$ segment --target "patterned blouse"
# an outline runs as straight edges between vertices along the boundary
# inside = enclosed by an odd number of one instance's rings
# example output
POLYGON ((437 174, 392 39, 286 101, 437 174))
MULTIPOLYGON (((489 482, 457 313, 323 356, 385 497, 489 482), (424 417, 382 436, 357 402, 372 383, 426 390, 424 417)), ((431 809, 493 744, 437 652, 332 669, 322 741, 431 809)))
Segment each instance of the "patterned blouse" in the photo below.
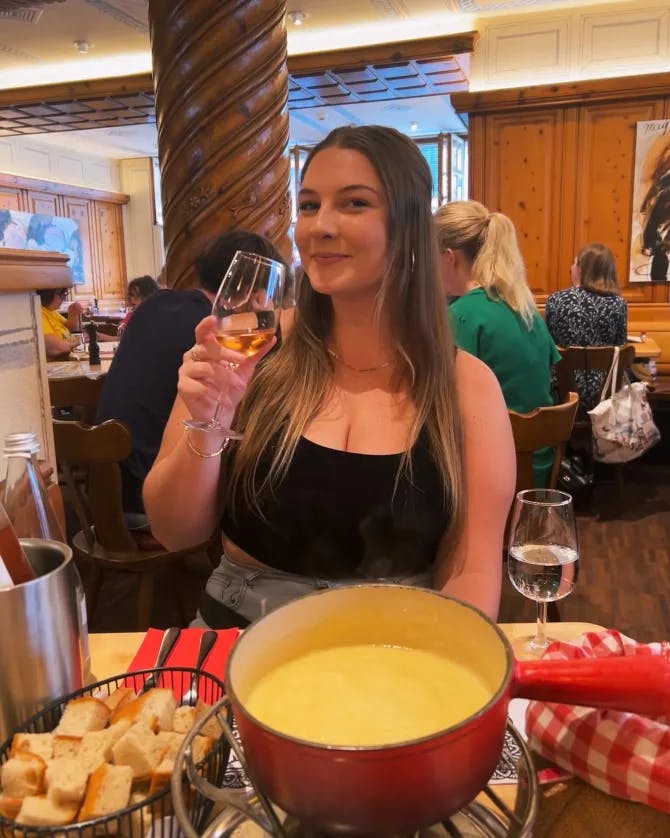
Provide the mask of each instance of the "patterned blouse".
MULTIPOLYGON (((580 287, 576 287, 554 293, 548 297, 545 312, 546 325, 557 346, 605 346, 622 345, 626 343, 627 327, 627 302, 622 296, 598 294, 580 287)), ((575 384, 579 393, 580 400, 585 409, 589 410, 599 402, 605 374, 596 370, 591 372, 575 372, 575 384)))

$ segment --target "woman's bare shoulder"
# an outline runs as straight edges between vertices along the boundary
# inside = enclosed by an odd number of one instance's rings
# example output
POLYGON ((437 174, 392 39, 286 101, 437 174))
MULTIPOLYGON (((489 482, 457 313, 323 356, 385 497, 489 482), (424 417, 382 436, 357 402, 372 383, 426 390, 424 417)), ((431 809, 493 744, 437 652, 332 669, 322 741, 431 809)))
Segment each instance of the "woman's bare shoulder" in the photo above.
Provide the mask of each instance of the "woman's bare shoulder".
POLYGON ((461 397, 471 395, 489 395, 500 394, 500 386, 492 370, 482 361, 472 354, 459 349, 456 356, 455 364, 457 389, 461 397))

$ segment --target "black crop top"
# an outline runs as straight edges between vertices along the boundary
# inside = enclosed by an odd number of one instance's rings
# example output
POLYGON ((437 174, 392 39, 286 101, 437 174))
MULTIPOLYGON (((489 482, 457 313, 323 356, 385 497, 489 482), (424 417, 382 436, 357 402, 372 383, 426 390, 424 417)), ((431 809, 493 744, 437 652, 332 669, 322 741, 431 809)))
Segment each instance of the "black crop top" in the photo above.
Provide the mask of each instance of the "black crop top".
POLYGON ((301 437, 285 479, 261 501, 265 520, 244 504, 238 503, 234 514, 227 508, 221 526, 229 539, 253 557, 267 565, 284 571, 328 579, 353 578, 378 578, 409 575, 430 567, 435 559, 439 541, 450 521, 451 505, 445 498, 438 470, 428 449, 426 435, 422 433, 412 451, 413 472, 411 483, 403 473, 394 498, 393 489, 401 454, 369 455, 330 449, 301 437))

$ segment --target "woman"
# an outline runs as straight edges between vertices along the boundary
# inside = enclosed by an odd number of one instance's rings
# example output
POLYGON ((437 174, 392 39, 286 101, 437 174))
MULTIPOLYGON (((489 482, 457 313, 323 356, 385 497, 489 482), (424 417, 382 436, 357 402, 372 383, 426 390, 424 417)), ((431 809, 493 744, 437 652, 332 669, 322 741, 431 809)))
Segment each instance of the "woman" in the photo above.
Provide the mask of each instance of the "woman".
POLYGON ((159 291, 160 287, 157 282, 149 275, 133 278, 128 284, 127 291, 127 301, 129 308, 118 327, 118 335, 121 336, 133 313, 143 301, 159 291))
POLYGON ((81 332, 81 317, 83 309, 80 303, 75 301, 68 306, 67 316, 63 316, 58 309, 67 299, 69 295, 69 288, 52 290, 41 290, 37 292, 41 301, 41 320, 47 358, 52 359, 66 357, 80 339, 80 337, 73 337, 71 332, 81 332))
POLYGON ((197 326, 195 347, 184 355, 176 400, 156 462, 144 483, 144 501, 154 535, 171 550, 207 540, 220 518, 219 496, 224 499, 224 554, 208 585, 199 611, 209 625, 243 624, 288 600, 315 589, 352 580, 384 578, 432 586, 469 601, 496 617, 500 595, 502 534, 515 483, 515 460, 511 432, 500 390, 489 369, 467 353, 455 352, 442 311, 434 234, 430 220, 431 176, 417 145, 393 129, 367 126, 337 129, 310 152, 303 169, 296 234, 304 275, 298 290, 295 323, 278 351, 259 364, 272 345, 250 359, 219 346, 214 339, 214 320, 209 316, 197 326), (223 419, 245 434, 221 469, 222 440, 209 433, 183 431, 184 418, 209 419, 220 400, 223 419))
MULTIPOLYGON (((593 243, 582 248, 571 266, 570 273, 572 288, 557 292, 549 296, 546 303, 545 318, 548 329, 556 343, 561 346, 609 346, 626 344, 627 331, 627 303, 620 294, 615 262, 612 251, 603 244, 593 243)), ((598 371, 586 372, 578 371, 573 375, 583 409, 590 410, 599 402, 604 378, 603 373, 598 371)))
MULTIPOLYGON (((455 340, 459 347, 475 355, 490 367, 499 381, 508 408, 522 413, 553 404, 551 392, 551 366, 559 360, 560 356, 537 309, 526 280, 524 264, 518 247, 514 225, 503 213, 491 212, 477 201, 457 201, 442 205, 435 214, 444 292, 459 298, 449 307, 455 340)), ((541 449, 533 459, 536 486, 547 486, 553 460, 552 449, 541 449)))

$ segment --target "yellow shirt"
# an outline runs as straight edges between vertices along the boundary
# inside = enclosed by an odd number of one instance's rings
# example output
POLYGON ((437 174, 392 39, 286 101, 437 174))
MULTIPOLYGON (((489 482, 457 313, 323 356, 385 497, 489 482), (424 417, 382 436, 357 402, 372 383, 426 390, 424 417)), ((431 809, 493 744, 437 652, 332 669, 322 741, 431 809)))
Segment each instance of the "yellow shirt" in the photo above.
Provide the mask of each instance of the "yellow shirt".
POLYGON ((67 320, 60 312, 43 307, 41 309, 41 315, 43 334, 45 335, 52 334, 61 339, 67 339, 70 335, 70 331, 67 324, 67 320))

